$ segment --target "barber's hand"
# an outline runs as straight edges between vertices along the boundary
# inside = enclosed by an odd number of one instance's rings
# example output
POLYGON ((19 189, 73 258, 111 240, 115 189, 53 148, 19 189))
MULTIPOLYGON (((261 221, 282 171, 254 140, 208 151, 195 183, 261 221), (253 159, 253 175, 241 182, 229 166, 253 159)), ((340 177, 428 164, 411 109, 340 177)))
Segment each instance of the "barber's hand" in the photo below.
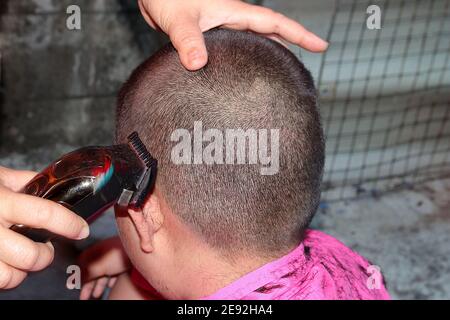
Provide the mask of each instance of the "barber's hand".
POLYGON ((53 261, 54 249, 51 243, 37 243, 9 229, 14 224, 22 224, 32 227, 45 229, 59 235, 73 239, 83 239, 89 235, 89 227, 84 220, 61 205, 52 201, 16 192, 35 176, 36 172, 11 170, 0 166, 0 289, 10 289, 16 287, 25 279, 27 272, 40 270, 46 267, 53 261))
POLYGON ((303 27, 295 21, 270 9, 242 2, 238 0, 138 0, 140 10, 147 23, 155 29, 160 29, 168 34, 174 46, 178 52, 182 63, 188 70, 198 70, 207 63, 207 53, 202 32, 220 26, 225 28, 250 31, 290 42, 313 52, 320 52, 325 50, 329 44, 303 27))
POLYGON ((130 260, 125 252, 119 237, 113 237, 99 242, 82 252, 79 258, 79 264, 82 270, 82 275, 83 285, 80 294, 80 300, 86 300, 90 298, 100 298, 107 287, 112 288, 117 280, 117 276, 130 270, 132 266, 130 260))

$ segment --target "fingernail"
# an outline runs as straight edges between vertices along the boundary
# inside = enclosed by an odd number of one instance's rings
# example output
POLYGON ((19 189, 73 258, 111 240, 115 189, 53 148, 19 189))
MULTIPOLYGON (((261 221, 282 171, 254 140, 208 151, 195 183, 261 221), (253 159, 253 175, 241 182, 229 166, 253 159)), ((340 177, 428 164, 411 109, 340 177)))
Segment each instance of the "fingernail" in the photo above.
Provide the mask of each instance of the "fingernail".
POLYGON ((193 49, 193 50, 189 52, 188 57, 189 63, 191 67, 195 68, 199 68, 203 66, 203 56, 201 52, 197 49, 193 49))
POLYGON ((88 225, 85 225, 78 236, 77 239, 82 240, 80 239, 84 239, 88 237, 90 233, 90 229, 88 225))
POLYGON ((325 51, 328 48, 329 44, 328 42, 321 38, 316 36, 316 37, 318 40, 318 41, 325 51))
POLYGON ((324 50, 326 50, 328 48, 329 44, 330 43, 324 40, 322 40, 323 46, 324 46, 324 50))
POLYGON ((200 50, 194 49, 190 51, 188 55, 189 61, 192 62, 196 60, 200 57, 200 52, 198 51, 200 50))

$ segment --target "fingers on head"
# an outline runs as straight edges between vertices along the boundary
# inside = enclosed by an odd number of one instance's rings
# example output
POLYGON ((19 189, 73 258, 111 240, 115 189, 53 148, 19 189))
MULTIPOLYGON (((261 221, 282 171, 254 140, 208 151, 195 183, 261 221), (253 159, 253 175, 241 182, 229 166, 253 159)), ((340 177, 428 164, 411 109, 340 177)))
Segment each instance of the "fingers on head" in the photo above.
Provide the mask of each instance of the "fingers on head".
POLYGON ((197 70, 205 65, 207 61, 207 53, 203 36, 198 23, 198 19, 193 17, 188 17, 175 22, 169 27, 169 36, 174 46, 178 52, 182 63, 188 70, 197 70))
POLYGON ((308 50, 315 52, 319 52, 325 50, 329 44, 308 30, 296 21, 291 19, 280 13, 268 8, 242 3, 241 2, 242 9, 237 11, 238 12, 229 22, 224 25, 227 27, 242 30, 249 30, 257 33, 268 34, 277 34, 283 39, 287 41, 300 46, 308 50))

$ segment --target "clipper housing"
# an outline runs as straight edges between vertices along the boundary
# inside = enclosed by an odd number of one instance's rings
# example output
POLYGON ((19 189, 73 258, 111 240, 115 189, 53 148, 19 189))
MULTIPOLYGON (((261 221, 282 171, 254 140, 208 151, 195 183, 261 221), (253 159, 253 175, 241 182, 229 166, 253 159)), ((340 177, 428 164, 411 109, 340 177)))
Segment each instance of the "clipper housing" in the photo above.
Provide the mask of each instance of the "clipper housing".
MULTIPOLYGON (((137 133, 133 132, 128 138, 128 143, 104 147, 96 146, 80 148, 65 155, 51 164, 36 176, 23 188, 22 192, 54 201, 63 205, 83 218, 90 224, 109 208, 116 204, 123 207, 141 207, 146 197, 152 189, 156 176, 157 162, 148 151, 140 139, 137 133)), ((55 235, 43 229, 35 229, 22 225, 13 225, 11 229, 22 234, 35 241, 45 242, 55 237, 55 235)))

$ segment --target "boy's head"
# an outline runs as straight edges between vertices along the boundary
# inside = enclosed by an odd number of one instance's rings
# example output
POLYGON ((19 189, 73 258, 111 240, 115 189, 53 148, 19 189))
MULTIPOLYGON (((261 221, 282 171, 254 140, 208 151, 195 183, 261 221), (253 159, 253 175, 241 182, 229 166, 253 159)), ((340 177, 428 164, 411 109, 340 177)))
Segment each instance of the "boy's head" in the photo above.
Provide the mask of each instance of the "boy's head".
POLYGON ((130 132, 137 131, 141 139, 158 162, 158 173, 154 191, 141 212, 129 210, 130 215, 118 213, 118 225, 126 248, 137 268, 148 278, 152 278, 153 259, 164 260, 165 253, 183 256, 183 250, 195 242, 205 252, 212 252, 225 261, 242 261, 246 257, 272 259, 281 255, 298 245, 318 206, 324 159, 323 135, 318 113, 315 88, 310 74, 291 52, 276 42, 245 32, 217 29, 205 33, 205 40, 209 55, 209 62, 203 69, 193 72, 183 69, 173 45, 167 45, 136 69, 120 91, 117 112, 116 134, 117 142, 123 143, 130 132))

